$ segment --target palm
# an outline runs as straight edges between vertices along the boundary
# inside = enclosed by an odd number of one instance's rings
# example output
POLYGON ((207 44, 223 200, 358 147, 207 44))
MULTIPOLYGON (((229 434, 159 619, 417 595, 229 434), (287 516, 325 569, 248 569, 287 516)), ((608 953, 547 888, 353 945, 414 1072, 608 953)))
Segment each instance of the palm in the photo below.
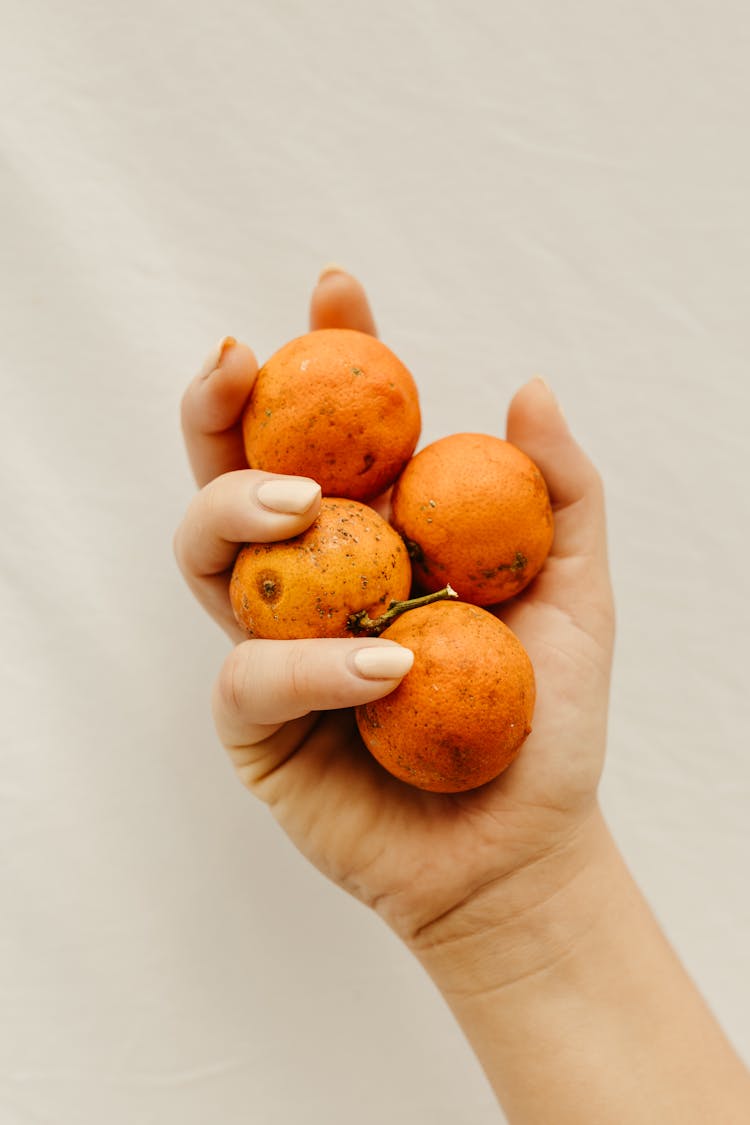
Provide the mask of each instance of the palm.
MULTIPOLYGON (((523 641, 534 663, 538 690, 534 728, 515 764, 495 781, 469 793, 450 795, 422 792, 392 778, 371 757, 360 739, 351 709, 324 713, 291 722, 274 737, 285 742, 282 765, 255 786, 269 803, 283 828, 316 866, 363 901, 377 908, 397 930, 407 937, 477 888, 527 863, 571 832, 583 808, 593 799, 602 763, 610 642, 606 629, 598 636, 585 632, 564 606, 555 600, 556 571, 570 566, 571 560, 552 557, 532 589, 497 612, 523 641), (599 699, 602 706, 592 711, 591 697, 599 699)), ((238 753, 235 763, 241 776, 247 764, 238 753)))

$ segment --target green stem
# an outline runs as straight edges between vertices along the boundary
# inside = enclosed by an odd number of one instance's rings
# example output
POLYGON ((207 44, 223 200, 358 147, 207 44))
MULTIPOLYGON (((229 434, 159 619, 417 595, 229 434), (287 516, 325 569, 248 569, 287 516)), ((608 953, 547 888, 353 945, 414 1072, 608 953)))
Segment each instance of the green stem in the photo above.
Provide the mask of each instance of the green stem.
POLYGON ((458 594, 448 585, 436 592, 408 600, 391 602, 387 610, 374 619, 370 618, 366 610, 362 610, 350 615, 347 621, 347 626, 350 631, 357 633, 364 633, 377 636, 396 618, 406 611, 426 605, 441 600, 458 597, 458 594))

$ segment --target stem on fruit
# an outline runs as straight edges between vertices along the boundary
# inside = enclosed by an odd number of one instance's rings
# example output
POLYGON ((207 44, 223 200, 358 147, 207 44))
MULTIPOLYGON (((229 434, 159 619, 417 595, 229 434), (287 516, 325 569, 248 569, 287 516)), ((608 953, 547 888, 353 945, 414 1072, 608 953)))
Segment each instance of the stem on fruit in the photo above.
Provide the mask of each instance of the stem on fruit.
POLYGON ((436 592, 408 600, 391 602, 387 610, 374 619, 370 618, 366 610, 362 610, 350 615, 347 621, 347 626, 350 631, 358 633, 366 633, 370 635, 378 635, 396 618, 406 611, 439 601, 458 597, 458 593, 448 584, 446 587, 436 592))

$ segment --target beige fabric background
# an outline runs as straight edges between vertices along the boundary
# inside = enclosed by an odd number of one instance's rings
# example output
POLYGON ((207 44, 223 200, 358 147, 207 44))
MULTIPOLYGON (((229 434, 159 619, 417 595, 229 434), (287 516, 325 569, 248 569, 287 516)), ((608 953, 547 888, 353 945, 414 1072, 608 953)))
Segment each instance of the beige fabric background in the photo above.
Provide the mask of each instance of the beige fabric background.
POLYGON ((609 757, 601 796, 620 844, 669 935, 744 1056, 750 1060, 748 659, 748 323, 750 251, 748 125, 750 22, 746 3, 551 2, 383 3, 133 0, 127 4, 0 0, 2 487, 2 770, 0 774, 0 1121, 5 1125, 337 1125, 487 1123, 501 1121, 483 1077, 432 986, 381 923, 311 870, 234 780, 213 735, 207 698, 226 643, 181 587, 171 555, 171 534, 192 492, 176 420, 181 389, 219 335, 239 334, 263 357, 305 326, 307 295, 321 264, 338 259, 367 282, 383 337, 413 369, 422 390, 426 441, 456 429, 503 429, 506 404, 518 383, 544 373, 606 480, 619 621, 609 757))

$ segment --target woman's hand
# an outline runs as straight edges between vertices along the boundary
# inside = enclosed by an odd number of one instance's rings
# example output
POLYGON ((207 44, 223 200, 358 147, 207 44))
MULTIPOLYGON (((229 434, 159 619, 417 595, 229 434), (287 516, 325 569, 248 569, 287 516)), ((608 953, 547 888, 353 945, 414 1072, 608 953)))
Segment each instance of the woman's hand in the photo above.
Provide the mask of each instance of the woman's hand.
MULTIPOLYGON (((497 610, 522 640, 533 661, 538 686, 534 728, 515 763, 495 781, 477 790, 453 796, 421 792, 393 779, 366 753, 350 708, 393 690, 412 655, 384 639, 242 641, 229 607, 228 579, 240 543, 294 535, 313 522, 320 500, 315 482, 246 470, 238 422, 257 368, 249 348, 235 343, 190 385, 182 408, 187 448, 201 488, 176 536, 176 554, 191 589, 237 643, 217 679, 213 700, 217 729, 245 785, 265 802, 301 851, 325 873, 384 917, 413 950, 453 1011, 508 1116, 517 1125, 615 1125, 747 1121, 750 1110, 749 1076, 664 938, 619 854, 597 807, 596 793, 604 752, 613 627, 601 480, 571 435, 553 396, 539 379, 522 388, 510 403, 506 435, 538 464, 549 485, 556 521, 553 549, 539 577, 516 599, 497 610)), ((364 292, 355 279, 338 271, 323 278, 313 293, 311 325, 374 328, 364 292)))
MULTIPOLYGON (((600 477, 573 438, 551 392, 540 379, 520 388, 509 406, 506 435, 537 463, 546 478, 555 512, 556 530, 551 554, 540 576, 514 601, 497 610, 529 651, 538 681, 534 729, 515 763, 497 780, 475 791, 452 796, 426 793, 396 781, 375 762, 361 743, 351 707, 392 691, 407 668, 410 654, 383 639, 273 641, 243 640, 229 606, 228 581, 238 548, 246 541, 270 541, 298 534, 315 519, 320 491, 307 478, 285 478, 246 469, 239 420, 258 367, 249 347, 232 341, 189 386, 183 401, 183 429, 190 459, 200 488, 175 538, 176 556, 192 591, 236 643, 217 679, 213 700, 216 727, 243 783, 267 804, 299 849, 325 874, 374 909, 417 951, 482 926, 486 905, 495 927, 499 911, 518 912, 549 893, 550 873, 574 869, 596 811, 596 790, 603 760, 613 633, 613 611, 606 552, 603 494, 600 477), (365 649, 375 654, 364 661, 355 654, 365 649)), ((352 327, 375 332, 363 287, 347 274, 335 270, 322 276, 311 298, 311 327, 352 327)))

